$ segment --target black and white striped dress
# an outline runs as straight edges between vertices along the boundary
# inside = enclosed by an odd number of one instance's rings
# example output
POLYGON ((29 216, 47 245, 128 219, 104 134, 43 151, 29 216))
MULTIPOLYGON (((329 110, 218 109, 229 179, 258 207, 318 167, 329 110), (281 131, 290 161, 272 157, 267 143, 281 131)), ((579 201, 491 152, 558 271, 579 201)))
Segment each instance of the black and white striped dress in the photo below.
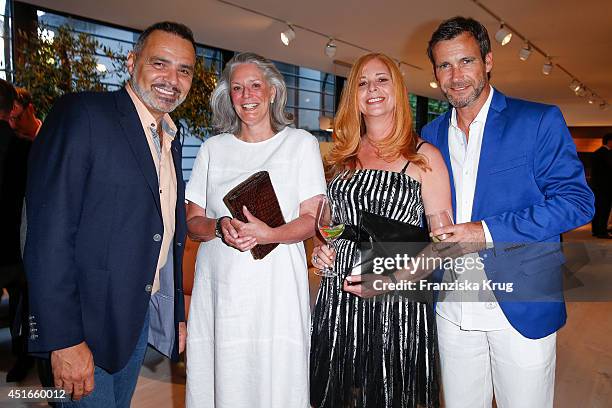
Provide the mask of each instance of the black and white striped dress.
MULTIPOLYGON (((317 408, 348 408, 435 407, 439 406, 438 361, 434 312, 431 304, 412 302, 390 293, 369 301, 342 291, 343 280, 350 272, 357 243, 339 238, 336 242, 337 254, 335 265, 340 274, 333 278, 322 278, 313 315, 310 364, 311 380, 311 404, 317 408)), ((363 210, 414 225, 420 226, 424 210, 421 194, 421 184, 407 175, 404 168, 401 173, 368 169, 358 170, 349 179, 344 172, 333 178, 328 187, 328 196, 332 204, 335 218, 348 225, 358 225, 358 210, 363 210)))

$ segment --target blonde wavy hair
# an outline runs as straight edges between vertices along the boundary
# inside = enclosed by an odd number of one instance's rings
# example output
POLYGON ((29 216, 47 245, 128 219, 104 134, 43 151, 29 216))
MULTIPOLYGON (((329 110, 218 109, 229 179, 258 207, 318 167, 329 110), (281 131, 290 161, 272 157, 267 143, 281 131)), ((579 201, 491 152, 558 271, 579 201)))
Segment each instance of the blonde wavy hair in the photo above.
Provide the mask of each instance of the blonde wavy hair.
POLYGON ((369 53, 359 58, 353 66, 343 90, 339 107, 334 123, 334 130, 332 136, 334 144, 331 150, 325 159, 326 172, 328 179, 345 170, 349 170, 348 176, 352 175, 359 165, 358 154, 362 141, 362 137, 366 131, 364 119, 359 109, 358 94, 359 83, 363 68, 366 63, 374 59, 380 60, 389 70, 395 93, 396 104, 394 114, 394 124, 388 136, 383 140, 373 145, 377 148, 379 157, 390 162, 402 157, 413 163, 424 170, 429 170, 426 157, 416 152, 418 136, 414 130, 412 116, 410 109, 408 95, 400 70, 392 59, 382 53, 369 53))

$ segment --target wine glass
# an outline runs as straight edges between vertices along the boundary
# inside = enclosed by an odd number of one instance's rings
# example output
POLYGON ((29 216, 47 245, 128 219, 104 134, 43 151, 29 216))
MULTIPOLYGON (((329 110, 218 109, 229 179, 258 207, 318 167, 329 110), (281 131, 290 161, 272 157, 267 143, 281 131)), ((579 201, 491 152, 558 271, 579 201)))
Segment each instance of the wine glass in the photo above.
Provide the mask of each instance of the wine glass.
MULTIPOLYGON (((442 227, 454 224, 452 215, 449 210, 443 210, 438 212, 426 215, 427 219, 428 227, 430 232, 442 227)), ((453 267, 447 269, 447 273, 449 273, 444 275, 444 280, 450 279, 450 281, 455 281, 458 279, 453 267)), ((437 236, 432 236, 431 238, 435 245, 443 241, 453 234, 441 234, 437 236)))
MULTIPOLYGON (((443 210, 438 212, 426 215, 427 219, 428 227, 430 232, 442 227, 454 224, 452 216, 449 210, 443 210)), ((448 238, 452 234, 441 234, 437 236, 432 236, 432 241, 437 243, 443 241, 448 238)))
MULTIPOLYGON (((334 241, 344 232, 345 226, 343 223, 338 223, 333 220, 333 213, 329 199, 327 197, 323 197, 319 203, 317 215, 317 226, 320 233, 327 243, 329 248, 334 248, 334 241)), ((316 269, 315 274, 324 277, 335 277, 338 273, 333 266, 326 266, 323 270, 316 269)))

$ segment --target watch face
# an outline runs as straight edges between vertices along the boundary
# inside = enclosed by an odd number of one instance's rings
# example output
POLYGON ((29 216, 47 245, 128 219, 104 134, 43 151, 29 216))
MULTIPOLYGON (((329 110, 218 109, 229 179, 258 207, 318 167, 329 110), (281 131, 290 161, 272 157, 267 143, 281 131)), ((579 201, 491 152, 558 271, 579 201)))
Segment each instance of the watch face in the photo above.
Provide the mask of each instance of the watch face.
POLYGON ((219 217, 221 218, 217 219, 215 226, 215 236, 219 238, 223 238, 223 236, 221 226, 221 221, 226 217, 219 217))

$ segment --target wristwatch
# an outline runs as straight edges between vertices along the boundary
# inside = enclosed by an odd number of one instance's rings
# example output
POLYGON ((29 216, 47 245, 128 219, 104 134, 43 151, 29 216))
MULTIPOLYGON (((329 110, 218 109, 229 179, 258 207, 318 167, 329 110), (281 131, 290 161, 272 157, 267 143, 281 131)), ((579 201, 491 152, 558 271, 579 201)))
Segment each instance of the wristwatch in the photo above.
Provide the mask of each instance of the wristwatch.
POLYGON ((219 217, 216 221, 215 228, 215 236, 221 239, 223 239, 223 234, 222 230, 221 225, 222 220, 226 218, 231 219, 231 217, 227 216, 221 216, 223 217, 219 217))

